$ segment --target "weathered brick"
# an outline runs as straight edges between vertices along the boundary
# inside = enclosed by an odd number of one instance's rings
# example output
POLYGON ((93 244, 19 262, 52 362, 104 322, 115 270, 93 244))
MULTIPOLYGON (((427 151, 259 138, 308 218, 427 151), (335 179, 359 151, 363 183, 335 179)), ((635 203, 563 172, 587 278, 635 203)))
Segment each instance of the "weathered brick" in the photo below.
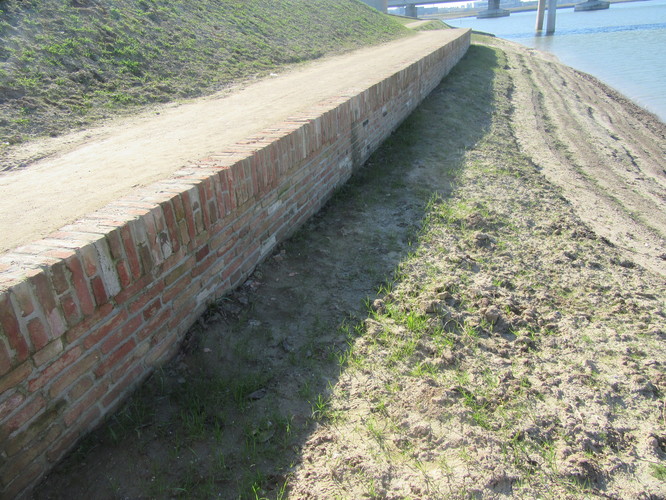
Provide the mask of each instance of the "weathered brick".
POLYGON ((102 399, 101 404, 106 410, 110 410, 116 407, 124 399, 127 392, 130 387, 138 384, 143 378, 144 371, 141 366, 136 368, 119 381, 113 389, 102 399))
POLYGON ((71 274, 73 284, 76 291, 78 300, 82 313, 86 316, 91 315, 94 311, 95 308, 82 265, 78 257, 74 256, 66 260, 66 264, 71 274))
POLYGON ((91 279, 91 284, 95 300, 98 306, 106 303, 109 301, 109 297, 103 281, 100 276, 96 276, 91 279))
MULTIPOLYGON (((158 265, 162 263, 164 259, 163 253, 158 235, 158 231, 154 213, 159 210, 159 206, 154 209, 148 214, 142 218, 145 228, 147 236, 146 242, 151 254, 151 259, 154 265, 158 265)), ((169 252, 171 251, 170 245, 168 246, 169 252)))
POLYGON ((129 225, 121 227, 121 235, 125 251, 132 275, 135 280, 142 276, 142 271, 136 245, 129 225))
POLYGON ((131 318, 107 339, 103 343, 101 347, 102 353, 106 355, 113 350, 126 339, 138 331, 140 327, 143 323, 143 319, 141 315, 138 315, 131 318))
POLYGON ((68 400, 72 401, 76 401, 92 387, 94 383, 92 376, 86 375, 72 385, 70 389, 67 393, 68 400))
MULTIPOLYGON (((26 448, 32 448, 42 440, 47 439, 44 433, 49 428, 53 429, 53 422, 62 412, 67 403, 61 400, 49 406, 43 411, 26 427, 14 435, 4 447, 5 453, 14 459, 16 455, 26 448)), ((61 433, 58 430, 57 434, 61 433)))
POLYGON ((145 321, 147 321, 160 311, 162 307, 162 303, 159 297, 158 297, 146 307, 143 312, 143 317, 145 321))
POLYGON ((118 311, 111 317, 105 320, 105 322, 95 327, 85 338, 83 342, 84 348, 88 350, 99 342, 104 339, 115 329, 127 320, 128 315, 126 310, 122 309, 118 311))
POLYGON ((104 321, 109 316, 114 309, 114 305, 110 303, 107 303, 97 309, 94 313, 78 324, 67 331, 65 337, 68 343, 72 343, 83 336, 89 333, 99 323, 104 321))
POLYGON ((169 239, 171 243, 173 253, 179 252, 180 248, 180 241, 178 228, 174 210, 171 200, 161 204, 165 220, 167 230, 169 235, 169 239))
POLYGON ((0 377, 0 396, 9 389, 13 388, 24 382, 32 372, 33 368, 31 361, 26 361, 8 373, 0 377))
POLYGON ((76 423, 77 428, 81 429, 85 428, 85 422, 83 416, 90 411, 94 411, 98 402, 108 390, 108 384, 99 384, 94 387, 80 400, 69 408, 64 414, 63 419, 65 424, 69 427, 76 423))
POLYGON ((40 318, 33 318, 27 323, 27 327, 34 351, 39 351, 47 345, 49 341, 49 337, 46 331, 44 324, 40 318))
POLYGON ((23 426, 37 415, 41 411, 46 407, 46 402, 44 398, 38 395, 30 400, 18 410, 13 413, 10 417, 6 419, 0 431, 0 439, 5 439, 11 434, 23 426))
POLYGON ((197 212, 199 207, 196 192, 196 188, 192 190, 183 192, 181 195, 185 218, 187 222, 187 228, 190 241, 195 238, 196 234, 198 234, 197 227, 195 221, 195 212, 197 212))
POLYGON ((173 311, 169 308, 164 308, 160 313, 150 319, 150 321, 143 325, 137 333, 137 340, 140 342, 154 334, 159 330, 166 330, 166 325, 173 311))
POLYGON ((176 220, 178 222, 185 219, 185 211, 182 199, 180 193, 175 196, 172 200, 173 207, 176 220))
POLYGON ((6 340, 3 336, 0 336, 0 376, 4 375, 11 370, 12 366, 12 355, 8 344, 6 340))
POLYGON ((44 466, 40 463, 32 463, 30 466, 21 468, 19 473, 11 473, 3 471, 0 483, 5 486, 2 491, 3 498, 11 499, 26 498, 26 491, 44 474, 44 466))
POLYGON ((61 336, 65 332, 66 328, 64 319, 59 309, 48 279, 44 273, 40 273, 30 279, 36 297, 44 313, 49 332, 49 336, 53 338, 61 336))
POLYGON ((42 365, 52 360, 56 357, 61 353, 63 349, 62 341, 59 337, 51 342, 42 349, 37 352, 32 356, 36 367, 40 367, 42 365))
POLYGON ((72 294, 66 293, 60 297, 60 302, 66 322, 69 327, 75 326, 77 324, 81 321, 83 317, 77 302, 72 294))
POLYGON ((21 313, 22 317, 27 317, 34 313, 35 309, 35 300, 28 282, 24 281, 17 284, 12 288, 11 292, 21 313))
POLYGON ((121 346, 112 353, 95 369, 94 373, 99 378, 106 374, 111 369, 129 354, 136 345, 135 339, 130 338, 126 343, 121 346))
POLYGON ((207 209, 209 197, 208 196, 208 190, 206 184, 208 179, 204 179, 203 181, 199 182, 197 186, 200 206, 199 207, 201 213, 202 221, 202 225, 201 229, 202 231, 210 226, 210 215, 207 209))
POLYGON ((46 457, 50 464, 56 464, 74 445, 76 443, 82 432, 79 428, 69 428, 61 435, 57 442, 46 453, 46 457))
POLYGON ((125 259, 125 255, 123 247, 122 237, 119 229, 114 229, 114 230, 107 232, 105 236, 111 253, 112 258, 117 261, 122 261, 125 259))
POLYGON ((54 425, 40 436, 38 439, 33 439, 29 446, 25 446, 18 452, 11 455, 11 465, 7 468, 7 472, 11 475, 19 475, 37 457, 45 451, 58 437, 62 432, 62 427, 58 425, 54 425))
POLYGON ((121 289, 128 287, 131 283, 131 279, 130 272, 125 262, 118 262, 116 265, 116 269, 121 287, 121 289))
POLYGON ((78 249, 80 253, 84 271, 89 278, 93 276, 98 273, 98 268, 97 253, 92 245, 86 245, 78 249))
POLYGON ((99 277, 102 279, 106 293, 111 298, 121 291, 121 286, 114 261, 113 261, 109 247, 106 240, 102 239, 94 243, 94 249, 97 254, 99 277))
POLYGON ((76 346, 67 351, 38 375, 37 377, 30 380, 28 384, 28 388, 30 392, 34 392, 47 384, 65 369, 79 359, 82 353, 81 346, 76 346))
POLYGON ((19 392, 13 392, 15 393, 4 400, 0 405, 0 422, 8 415, 21 405, 22 405, 25 400, 25 396, 19 392))
POLYGON ((118 305, 122 305, 132 300, 143 291, 147 287, 154 281, 150 275, 145 275, 131 285, 122 290, 117 296, 116 294, 115 301, 118 305))
POLYGON ((143 243, 138 245, 137 250, 142 267, 147 274, 153 269, 154 263, 153 256, 150 248, 147 243, 143 243))
POLYGON ((179 265, 167 274, 164 278, 164 283, 165 287, 169 287, 178 280, 184 275, 191 271, 195 263, 195 258, 189 257, 179 265))
MULTIPOLYGON (((69 368, 60 375, 51 385, 49 389, 49 396, 54 399, 60 398, 67 392, 69 387, 73 385, 79 378, 91 378, 88 376, 86 377, 90 370, 100 359, 100 353, 95 351, 87 353, 69 368)), ((77 398, 71 398, 72 402, 77 398)), ((67 395, 71 396, 71 393, 67 395)))
POLYGON ((196 262, 198 263, 202 260, 209 254, 210 250, 208 244, 206 244, 195 253, 196 262))
POLYGON ((129 312, 132 314, 144 308, 148 303, 161 294, 165 287, 164 282, 159 280, 155 285, 148 288, 135 298, 129 305, 129 312))

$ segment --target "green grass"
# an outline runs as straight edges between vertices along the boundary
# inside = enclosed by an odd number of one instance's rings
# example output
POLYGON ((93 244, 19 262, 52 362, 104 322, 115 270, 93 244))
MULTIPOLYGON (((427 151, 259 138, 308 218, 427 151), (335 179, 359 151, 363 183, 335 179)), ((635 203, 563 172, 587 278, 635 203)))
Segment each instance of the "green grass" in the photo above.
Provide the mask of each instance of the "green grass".
POLYGON ((378 43, 410 33, 400 23, 355 0, 280 0, 197 0, 123 0, 66 2, 61 0, 3 0, 0 4, 0 109, 0 147, 45 135, 55 135, 138 106, 209 94, 233 83, 269 73, 282 66, 365 45, 378 43))

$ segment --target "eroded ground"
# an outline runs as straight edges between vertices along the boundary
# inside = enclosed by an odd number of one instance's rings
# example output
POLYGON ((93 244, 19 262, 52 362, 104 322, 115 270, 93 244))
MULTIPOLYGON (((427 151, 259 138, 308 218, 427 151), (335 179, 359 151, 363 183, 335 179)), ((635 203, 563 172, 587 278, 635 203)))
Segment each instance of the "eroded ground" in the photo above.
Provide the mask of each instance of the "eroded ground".
POLYGON ((69 458, 38 489, 35 498, 582 498, 666 498, 666 373, 663 257, 664 171, 664 125, 590 79, 514 45, 484 38, 330 204, 266 261, 240 289, 212 307, 194 328, 179 357, 156 374, 125 408, 69 458), (633 229, 607 232, 589 208, 567 188, 570 167, 586 180, 582 187, 631 222, 633 229), (613 182, 619 190, 607 189, 609 144, 615 145, 613 182), (589 108, 590 121, 573 112, 559 116, 563 106, 589 108), (640 252, 626 242, 628 232, 646 237, 640 252), (556 101, 541 79, 561 83, 556 101), (624 169, 647 181, 632 183, 618 174, 624 169), (613 143, 593 127, 603 122, 613 143), (585 146, 593 134, 603 147, 585 146), (631 197, 623 198, 621 184, 630 185, 631 197), (561 87, 579 89, 574 98, 561 87))

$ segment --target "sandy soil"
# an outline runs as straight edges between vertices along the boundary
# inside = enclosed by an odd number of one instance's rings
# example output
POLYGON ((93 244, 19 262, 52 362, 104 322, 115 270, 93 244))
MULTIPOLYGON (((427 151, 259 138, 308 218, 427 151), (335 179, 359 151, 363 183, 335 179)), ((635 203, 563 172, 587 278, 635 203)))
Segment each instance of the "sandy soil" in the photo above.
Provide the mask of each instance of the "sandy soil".
POLYGON ((421 56, 441 46, 455 36, 453 31, 444 30, 431 33, 422 33, 377 47, 365 48, 343 56, 332 57, 295 68, 242 89, 179 105, 160 108, 137 117, 127 118, 103 127, 8 150, 0 161, 4 172, 0 173, 0 253, 37 239, 135 190, 165 178, 189 162, 223 150, 241 140, 254 136, 274 124, 305 111, 327 98, 368 86, 384 75, 389 75, 421 56))
POLYGON ((666 499, 666 286, 663 267, 664 159, 664 124, 596 81, 515 44, 484 38, 340 193, 292 239, 279 247, 242 287, 213 306, 192 330, 179 356, 151 379, 134 399, 57 468, 35 493, 35 498, 493 498, 575 498, 666 499))

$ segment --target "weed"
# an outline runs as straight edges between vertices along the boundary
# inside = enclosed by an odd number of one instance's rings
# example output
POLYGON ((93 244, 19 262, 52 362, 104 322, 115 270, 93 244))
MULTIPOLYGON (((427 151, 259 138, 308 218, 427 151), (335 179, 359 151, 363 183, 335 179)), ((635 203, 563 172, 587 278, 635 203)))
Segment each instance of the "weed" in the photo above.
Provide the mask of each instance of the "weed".
POLYGON ((330 406, 331 400, 321 394, 318 394, 316 400, 310 403, 312 410, 311 415, 314 420, 320 421, 324 421, 331 417, 331 411, 330 406))
POLYGON ((661 481, 666 482, 666 466, 665 466, 661 464, 651 463, 650 466, 651 475, 657 479, 661 481))

